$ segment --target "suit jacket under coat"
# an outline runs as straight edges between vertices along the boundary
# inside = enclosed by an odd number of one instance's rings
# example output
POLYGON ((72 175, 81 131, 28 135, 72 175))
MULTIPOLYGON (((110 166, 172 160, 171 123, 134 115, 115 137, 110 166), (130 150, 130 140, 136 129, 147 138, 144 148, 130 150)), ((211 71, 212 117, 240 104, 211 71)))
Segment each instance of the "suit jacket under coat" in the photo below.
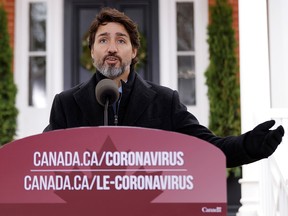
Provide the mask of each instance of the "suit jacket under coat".
MULTIPOLYGON (((186 107, 180 102, 178 93, 168 88, 145 81, 136 73, 130 72, 129 78, 127 83, 122 82, 122 95, 118 113, 119 117, 119 126, 133 126, 159 129, 177 132, 194 136, 207 141, 220 148, 226 156, 227 167, 231 167, 253 162, 254 160, 248 156, 244 148, 245 135, 227 137, 223 138, 215 136, 212 132, 205 127, 199 124, 195 116, 188 112, 186 107)), ((50 117, 50 123, 45 129, 45 131, 85 126, 99 126, 103 125, 103 107, 97 101, 95 95, 95 87, 99 81, 105 77, 97 71, 88 82, 80 84, 73 88, 62 92, 55 96, 52 107, 50 117)), ((110 112, 109 123, 113 124, 113 110, 110 106, 109 114, 110 112)))

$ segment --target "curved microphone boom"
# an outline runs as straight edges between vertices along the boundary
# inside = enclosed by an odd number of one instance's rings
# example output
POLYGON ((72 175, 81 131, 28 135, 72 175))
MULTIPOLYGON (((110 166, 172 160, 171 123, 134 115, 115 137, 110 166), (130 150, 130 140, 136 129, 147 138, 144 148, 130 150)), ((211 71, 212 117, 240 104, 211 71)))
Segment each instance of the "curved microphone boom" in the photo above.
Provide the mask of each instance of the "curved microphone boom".
POLYGON ((116 84, 113 80, 109 79, 103 79, 96 85, 95 92, 96 98, 99 103, 103 106, 104 106, 104 126, 107 126, 108 124, 108 107, 117 101, 119 97, 119 93, 118 88, 116 84))

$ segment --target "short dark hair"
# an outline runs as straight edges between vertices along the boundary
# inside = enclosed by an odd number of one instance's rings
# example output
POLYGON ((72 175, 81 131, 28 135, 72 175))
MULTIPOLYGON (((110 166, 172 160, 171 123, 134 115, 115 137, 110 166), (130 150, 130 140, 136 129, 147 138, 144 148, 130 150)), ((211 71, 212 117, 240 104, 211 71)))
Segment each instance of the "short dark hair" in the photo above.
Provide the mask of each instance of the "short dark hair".
MULTIPOLYGON (((102 8, 102 10, 100 11, 92 22, 89 29, 89 37, 88 41, 90 51, 95 41, 95 36, 98 29, 100 25, 105 25, 110 22, 116 22, 122 24, 125 28, 129 35, 131 43, 133 48, 136 48, 138 51, 140 47, 140 36, 136 23, 134 22, 126 15, 124 13, 112 8, 109 8, 105 7, 107 8, 102 8)), ((136 56, 133 60, 132 58, 131 66, 134 66, 138 61, 138 57, 136 56)))

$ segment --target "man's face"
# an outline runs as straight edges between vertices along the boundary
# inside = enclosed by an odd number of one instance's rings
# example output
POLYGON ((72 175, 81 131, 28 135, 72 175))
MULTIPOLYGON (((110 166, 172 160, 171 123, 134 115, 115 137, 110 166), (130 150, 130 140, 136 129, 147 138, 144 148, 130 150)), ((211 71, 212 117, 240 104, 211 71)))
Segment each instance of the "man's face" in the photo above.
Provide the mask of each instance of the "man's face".
POLYGON ((94 64, 97 69, 105 76, 112 79, 116 78, 120 76, 125 72, 129 72, 132 59, 137 55, 137 50, 133 48, 130 39, 129 35, 125 28, 122 24, 114 22, 110 22, 105 25, 100 25, 95 35, 95 41, 91 50, 91 55, 94 60, 94 64))

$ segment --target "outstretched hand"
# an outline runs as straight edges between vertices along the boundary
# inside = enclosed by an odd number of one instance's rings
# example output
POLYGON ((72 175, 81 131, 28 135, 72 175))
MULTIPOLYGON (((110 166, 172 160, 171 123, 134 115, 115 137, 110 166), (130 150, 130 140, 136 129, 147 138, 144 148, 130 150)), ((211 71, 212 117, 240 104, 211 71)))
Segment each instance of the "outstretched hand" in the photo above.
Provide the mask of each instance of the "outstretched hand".
POLYGON ((272 128, 275 123, 274 119, 260 124, 253 129, 247 137, 245 144, 244 144, 247 151, 250 156, 255 159, 260 159, 269 157, 277 148, 278 146, 281 142, 284 135, 284 129, 282 126, 278 126, 275 130, 270 130, 271 126, 272 128))

